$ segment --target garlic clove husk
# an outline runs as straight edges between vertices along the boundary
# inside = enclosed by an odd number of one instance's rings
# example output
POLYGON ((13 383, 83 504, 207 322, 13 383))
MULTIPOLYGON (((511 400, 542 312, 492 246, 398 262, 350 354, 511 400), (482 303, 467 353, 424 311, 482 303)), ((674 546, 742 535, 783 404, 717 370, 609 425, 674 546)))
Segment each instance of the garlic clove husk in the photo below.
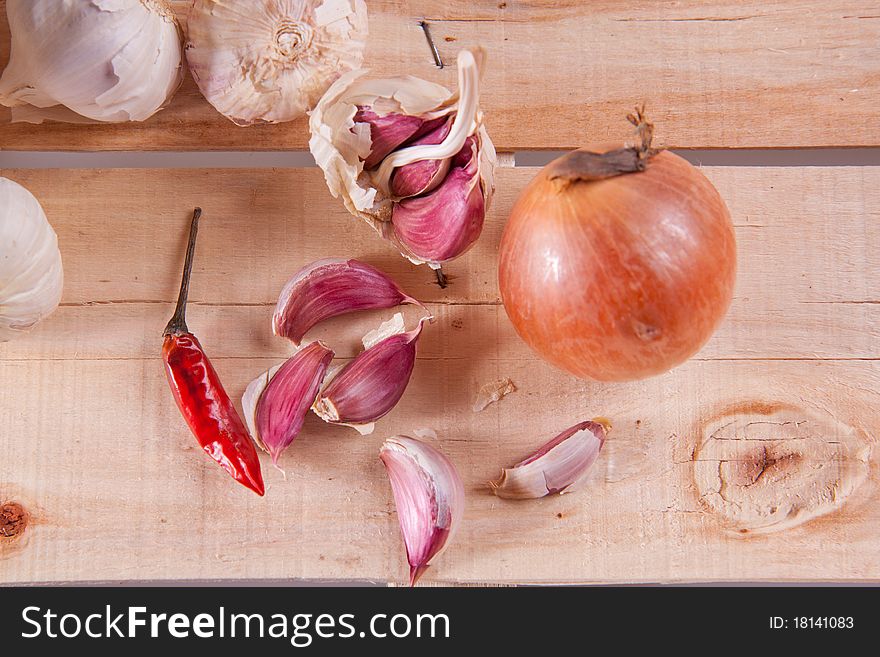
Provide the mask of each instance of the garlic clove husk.
POLYGON ((273 317, 273 333, 277 336, 288 338, 297 346, 307 331, 325 319, 355 311, 388 308, 403 304, 414 304, 424 308, 422 303, 406 294, 392 279, 375 267, 354 259, 329 258, 317 261, 303 268, 292 277, 281 291, 273 317))
POLYGON ((257 444, 269 454, 276 465, 281 454, 293 441, 301 430, 307 413, 317 395, 334 352, 319 342, 311 342, 284 363, 269 370, 249 384, 242 399, 247 424, 257 444))
POLYGON ((402 313, 395 313, 392 318, 384 322, 378 327, 368 332, 363 336, 362 341, 365 350, 367 350, 384 340, 395 335, 403 333, 406 331, 404 319, 402 313))
MULTIPOLYGON (((401 398, 409 382, 415 363, 417 345, 424 323, 434 318, 427 317, 421 319, 414 330, 392 335, 377 342, 362 352, 341 370, 320 393, 312 408, 315 413, 328 423, 348 425, 356 428, 374 423, 391 411, 401 398)), ((368 433, 365 426, 361 433, 368 433)))
POLYGON ((21 335, 55 310, 60 302, 63 286, 63 270, 57 235, 49 223, 39 202, 27 189, 13 181, 0 176, 0 343, 21 335))
POLYGON ((445 550, 455 535, 464 512, 465 497, 463 483, 454 465, 444 454, 423 442, 406 436, 393 436, 385 441, 380 450, 380 458, 385 466, 389 477, 410 567, 410 583, 413 587, 433 560, 445 550))
MULTIPOLYGON (((450 158, 434 159, 419 160, 395 169, 391 177, 390 186, 391 193, 394 197, 401 198, 423 194, 432 190, 443 181, 449 170, 451 162, 450 158)), ((440 144, 448 135, 452 126, 451 121, 445 121, 428 133, 414 141, 411 145, 440 144)))
POLYGON ((241 126, 288 121, 303 115, 314 106, 328 88, 341 74, 358 68, 362 63, 368 29, 366 4, 360 0, 194 0, 188 15, 186 54, 190 69, 201 92, 212 106, 236 124, 241 126))
MULTIPOLYGON (((479 177, 479 162, 475 138, 462 149, 471 153, 468 161, 463 166, 453 166, 439 187, 426 195, 404 199, 394 206, 391 223, 384 227, 386 235, 396 243, 403 254, 415 262, 426 262, 434 267, 460 256, 474 244, 481 233, 485 214, 484 196, 479 177)), ((453 162, 461 159, 457 155, 453 162)))
POLYGON ((507 499, 529 499, 542 497, 551 494, 572 492, 584 481, 590 468, 596 460, 605 441, 610 425, 601 417, 568 428, 528 457, 510 468, 503 469, 499 479, 489 483, 495 495, 507 499))
POLYGON ((474 412, 481 412, 489 406, 498 402, 508 395, 517 391, 517 387, 509 376, 489 383, 483 386, 478 392, 477 397, 472 407, 474 412))
POLYGON ((271 379, 277 372, 283 363, 274 366, 251 381, 246 388, 242 398, 242 405, 243 415, 250 434, 259 447, 268 453, 269 449, 262 440, 257 430, 256 421, 256 406, 261 396, 271 379))
MULTIPOLYGON (((493 169, 496 163, 495 152, 484 126, 479 108, 479 72, 483 52, 462 50, 458 55, 459 93, 452 94, 442 87, 412 77, 378 80, 364 79, 365 71, 356 71, 342 78, 330 88, 311 114, 310 127, 311 131, 310 148, 333 196, 342 198, 350 213, 365 220, 381 235, 395 243, 402 254, 417 264, 427 262, 433 266, 440 266, 436 258, 424 258, 394 239, 393 216, 400 199, 419 198, 439 189, 456 168, 449 160, 463 149, 468 139, 476 137, 479 186, 484 214, 494 192, 493 169), (391 122, 401 121, 398 115, 415 116, 424 121, 421 134, 408 135, 414 128, 415 122, 393 140, 387 140, 380 134, 380 147, 374 150, 371 135, 374 131, 375 117, 391 117, 391 122), (441 121, 450 127, 442 140, 428 139, 428 121, 441 121), (392 141, 400 144, 378 162, 378 155, 384 155, 392 141)), ((459 246, 448 251, 459 254, 477 238, 479 231, 474 229, 465 239, 457 235, 451 240, 459 246)), ((423 228, 445 229, 439 221, 423 228)), ((432 197, 433 203, 443 201, 446 197, 432 197)), ((430 241, 444 242, 444 237, 432 237, 430 241)), ((471 224, 483 225, 481 216, 471 224)), ((444 208, 436 208, 435 213, 442 213, 444 208)))
POLYGON ((41 122, 48 119, 76 122, 105 122, 144 121, 167 104, 183 80, 181 31, 169 4, 163 0, 8 0, 6 4, 12 40, 10 61, 0 80, 0 104, 12 107, 12 121, 41 122))

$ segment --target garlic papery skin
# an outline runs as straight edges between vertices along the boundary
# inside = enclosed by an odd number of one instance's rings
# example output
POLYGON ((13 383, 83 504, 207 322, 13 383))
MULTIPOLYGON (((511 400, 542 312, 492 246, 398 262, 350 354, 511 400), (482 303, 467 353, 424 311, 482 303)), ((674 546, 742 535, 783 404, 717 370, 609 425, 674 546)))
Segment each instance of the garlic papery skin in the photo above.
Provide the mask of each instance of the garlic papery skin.
POLYGON ((311 342, 284 363, 271 369, 250 383, 242 399, 242 404, 249 430, 259 446, 269 453, 275 466, 282 453, 294 440, 302 428, 306 416, 317 395, 334 353, 320 342, 311 342))
POLYGON ((7 0, 6 6, 11 32, 11 57, 0 81, 0 104, 12 107, 12 120, 38 123, 47 120, 107 122, 143 121, 166 105, 182 81, 182 39, 179 26, 166 0, 7 0))
POLYGON ((439 268, 442 263, 459 256, 473 244, 479 234, 494 191, 495 151, 484 125, 479 107, 479 72, 483 58, 482 51, 462 50, 458 56, 459 92, 455 94, 438 85, 412 77, 374 80, 365 77, 367 71, 355 71, 339 79, 320 100, 310 118, 310 148, 333 196, 341 197, 349 212, 365 220, 412 262, 439 268), (420 228, 431 232, 418 241, 433 244, 442 243, 445 248, 422 249, 396 238, 394 214, 401 204, 422 199, 431 210, 432 220, 421 224, 420 228), (459 206, 449 215, 443 202, 449 198, 448 193, 432 196, 453 175, 467 179, 467 191, 476 190, 480 202, 465 193, 472 216, 463 222, 459 206), (464 151, 469 152, 468 144, 476 148, 473 166, 465 176, 456 170, 454 160, 464 151))
POLYGON ((563 494, 577 489, 583 482, 603 447, 610 424, 601 417, 568 428, 528 457, 510 468, 505 468, 498 480, 489 483, 497 497, 509 499, 533 499, 556 493, 563 494))
POLYGON ((380 457, 386 468, 390 481, 410 567, 410 583, 413 587, 434 559, 444 551, 454 537, 464 512, 465 498, 463 483, 454 465, 444 454, 424 442, 405 436, 398 435, 387 439, 380 449, 380 457))
POLYGON ((377 328, 367 332, 362 339, 362 343, 365 350, 368 350, 380 342, 392 336, 406 332, 405 321, 402 314, 398 312, 393 315, 392 318, 384 322, 377 328))
POLYGON ((392 153, 382 161, 377 172, 371 176, 374 184, 385 194, 389 194, 389 181, 395 169, 413 163, 426 160, 441 160, 450 157, 462 149, 468 137, 474 134, 479 125, 478 116, 479 90, 479 71, 476 59, 471 51, 461 50, 458 56, 457 61, 459 84, 459 99, 451 128, 442 140, 436 143, 413 144, 392 153))
POLYGON ((367 9, 363 0, 195 0, 188 15, 186 55, 193 76, 204 97, 222 114, 238 125, 285 122, 302 116, 313 107, 332 83, 342 74, 358 68, 362 64, 367 34, 367 9))
POLYGON ((0 177, 0 342, 5 342, 24 333, 55 310, 61 299, 63 284, 63 270, 57 237, 37 199, 24 187, 8 179, 0 177))
POLYGON ((273 317, 273 334, 287 338, 297 345, 311 328, 326 319, 351 312, 374 309, 384 309, 403 304, 414 304, 424 308, 421 302, 409 296, 389 277, 377 268, 354 259, 328 258, 311 263, 296 273, 281 290, 273 317))
MULTIPOLYGON (((313 406, 313 411, 326 422, 351 426, 364 434, 372 432, 374 423, 391 411, 399 401, 407 387, 415 364, 417 345, 424 323, 434 318, 426 317, 420 320, 418 326, 412 331, 394 334, 371 345, 345 366, 322 390, 313 406)), ((384 332, 381 326, 379 333, 384 332)))

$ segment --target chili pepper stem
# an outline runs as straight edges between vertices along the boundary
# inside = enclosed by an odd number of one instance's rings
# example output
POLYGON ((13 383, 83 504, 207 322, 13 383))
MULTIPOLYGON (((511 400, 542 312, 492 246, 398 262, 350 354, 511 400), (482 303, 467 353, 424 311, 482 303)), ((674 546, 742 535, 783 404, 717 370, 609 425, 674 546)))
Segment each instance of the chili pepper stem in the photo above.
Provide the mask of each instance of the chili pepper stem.
POLYGON ((189 332, 185 319, 190 281, 192 271, 199 220, 202 212, 201 208, 196 207, 193 212, 185 260, 177 304, 174 313, 165 328, 163 335, 177 335, 189 332))

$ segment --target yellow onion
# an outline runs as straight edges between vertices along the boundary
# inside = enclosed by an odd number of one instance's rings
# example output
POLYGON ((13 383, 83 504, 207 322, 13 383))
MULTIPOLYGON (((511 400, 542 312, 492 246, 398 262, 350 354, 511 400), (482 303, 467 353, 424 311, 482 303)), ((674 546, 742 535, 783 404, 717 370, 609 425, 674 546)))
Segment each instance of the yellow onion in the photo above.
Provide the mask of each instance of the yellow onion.
POLYGON ((642 143, 635 147, 581 149, 549 163, 522 192, 511 213, 500 244, 499 284, 505 309, 519 335, 545 360, 578 376, 608 381, 634 380, 665 372, 695 354, 714 332, 730 304, 735 280, 736 250, 734 231, 726 205, 712 184, 697 168, 672 153, 651 148, 652 127, 639 112, 629 120, 638 125, 642 143))

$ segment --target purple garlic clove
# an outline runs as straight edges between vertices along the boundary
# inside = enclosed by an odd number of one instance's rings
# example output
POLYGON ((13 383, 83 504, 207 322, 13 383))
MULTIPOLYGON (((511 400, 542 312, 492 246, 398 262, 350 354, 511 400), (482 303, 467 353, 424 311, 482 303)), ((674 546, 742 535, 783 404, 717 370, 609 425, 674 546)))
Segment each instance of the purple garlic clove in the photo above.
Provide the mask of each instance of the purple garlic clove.
POLYGON ((604 444, 610 424, 601 417, 593 420, 582 422, 567 429, 522 461, 510 468, 503 469, 500 479, 489 483, 497 497, 510 499, 526 499, 537 498, 556 493, 562 494, 575 490, 584 480, 604 444))
POLYGON ((463 484, 455 467, 445 455, 424 442, 405 436, 393 436, 385 441, 380 450, 380 457, 388 472, 410 568, 410 583, 413 587, 434 558, 443 552, 455 534, 464 512, 465 496, 463 484))
MULTIPOLYGON (((443 180, 450 167, 450 158, 420 160, 395 169, 391 178, 391 193, 396 197, 402 198, 421 194, 431 191, 443 180)), ((412 143, 412 145, 435 144, 441 144, 448 134, 452 125, 452 121, 445 121, 433 130, 412 143)))
POLYGON ((287 338, 298 345, 308 330, 323 320, 346 313, 363 310, 388 308, 409 303, 424 307, 419 301, 405 294, 395 282, 375 267, 353 259, 327 259, 317 261, 305 267, 292 277, 282 290, 273 317, 273 334, 287 338))
POLYGON ((268 452, 276 465, 281 454, 292 442, 301 430, 307 413, 318 394, 320 386, 335 352, 318 342, 312 342, 300 350, 283 364, 268 371, 250 383, 242 399, 242 403, 248 425, 257 444, 268 452))
POLYGON ((415 330, 395 334, 380 340, 367 348, 341 370, 320 393, 313 406, 313 411, 326 422, 352 426, 362 433, 371 433, 375 422, 393 409, 402 396, 409 382, 415 363, 417 342, 425 322, 434 318, 422 318, 415 330))
POLYGON ((453 158, 453 166, 439 187, 426 195, 405 199, 396 204, 393 209, 390 231, 394 239, 406 253, 416 259, 434 264, 439 264, 460 256, 475 243, 481 232, 485 214, 484 194, 481 185, 476 140, 470 137, 461 152, 453 158))
POLYGON ((365 123, 370 126, 371 148, 370 153, 364 163, 364 169, 370 169, 376 166, 393 151, 422 134, 427 130, 433 130, 437 124, 442 124, 442 119, 438 121, 428 121, 420 117, 395 113, 380 115, 368 107, 358 106, 354 119, 355 123, 365 123))

